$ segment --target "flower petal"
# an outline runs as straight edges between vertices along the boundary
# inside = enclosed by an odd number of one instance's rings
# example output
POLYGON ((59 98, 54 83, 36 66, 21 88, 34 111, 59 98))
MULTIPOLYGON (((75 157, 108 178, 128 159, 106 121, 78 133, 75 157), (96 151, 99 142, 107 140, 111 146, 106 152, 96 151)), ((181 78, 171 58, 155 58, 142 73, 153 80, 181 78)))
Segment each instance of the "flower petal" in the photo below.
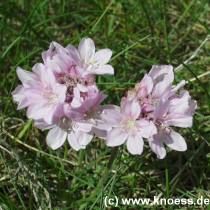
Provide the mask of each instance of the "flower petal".
POLYGON ((50 106, 45 105, 45 106, 42 104, 36 104, 34 105, 30 105, 27 110, 27 117, 31 119, 37 120, 44 119, 45 122, 49 124, 51 124, 57 107, 55 107, 48 105, 50 106))
POLYGON ((73 127, 75 127, 75 129, 81 131, 86 132, 90 132, 92 128, 93 124, 92 124, 87 121, 83 121, 85 122, 79 121, 81 122, 77 122, 73 123, 73 127))
POLYGON ((48 132, 46 140, 48 146, 52 148, 54 150, 55 150, 63 145, 66 139, 67 135, 67 133, 63 130, 57 126, 53 128, 48 132))
POLYGON ((126 100, 122 100, 121 104, 122 110, 123 113, 128 116, 134 118, 132 119, 137 119, 139 116, 141 112, 141 109, 139 103, 135 100, 129 101, 125 99, 126 100))
POLYGON ((121 115, 119 109, 118 110, 116 109, 107 109, 103 110, 103 111, 100 116, 102 120, 108 123, 109 124, 111 125, 109 126, 118 126, 121 120, 121 115))
POLYGON ((112 55, 112 51, 109 49, 102 49, 98 51, 95 53, 95 55, 94 60, 101 65, 103 65, 109 62, 110 59, 112 55))
POLYGON ((91 141, 93 139, 93 135, 83 132, 78 132, 78 136, 79 144, 83 147, 85 148, 91 141))
POLYGON ((71 103, 71 105, 73 108, 77 108, 81 106, 83 101, 81 97, 80 96, 80 91, 76 86, 73 91, 74 95, 73 99, 71 103))
POLYGON ((107 136, 107 131, 111 130, 111 127, 107 128, 106 129, 104 125, 103 124, 100 128, 100 125, 96 124, 98 125, 92 128, 92 131, 95 135, 96 136, 101 139, 104 139, 105 140, 107 136))
POLYGON ((153 88, 153 82, 151 77, 146 74, 142 80, 141 81, 141 82, 136 85, 136 88, 138 92, 138 97, 145 97, 149 94, 150 94, 153 88))
POLYGON ((26 114, 28 118, 36 120, 44 118, 42 116, 44 113, 42 109, 42 105, 36 104, 34 106, 34 104, 30 106, 29 106, 27 110, 27 113, 26 114))
POLYGON ((163 65, 157 66, 159 65, 153 65, 151 70, 148 75, 152 77, 154 85, 153 94, 154 97, 160 97, 168 93, 171 88, 172 83, 174 79, 173 67, 170 65, 163 65))
POLYGON ((140 134, 136 134, 138 135, 130 136, 129 136, 126 144, 127 146, 128 151, 132 154, 135 155, 141 155, 143 151, 143 147, 144 143, 142 138, 140 134))
POLYGON ((187 113, 188 109, 189 110, 191 98, 188 91, 182 91, 182 93, 178 96, 174 97, 171 101, 170 99, 170 103, 169 112, 171 113, 182 114, 187 113))
POLYGON ((18 109, 17 107, 18 111, 20 109, 22 109, 26 107, 30 104, 28 101, 26 96, 25 95, 25 89, 22 85, 18 85, 14 91, 12 92, 13 100, 18 103, 18 109))
POLYGON ((78 83, 76 87, 77 87, 79 91, 84 92, 88 92, 88 88, 87 87, 83 85, 78 83))
POLYGON ((148 141, 149 143, 149 145, 151 149, 157 156, 157 158, 162 159, 166 156, 166 151, 162 142, 162 137, 158 134, 156 135, 155 135, 148 141))
POLYGON ((86 146, 82 146, 79 144, 79 140, 78 136, 79 138, 78 132, 73 132, 73 131, 69 133, 67 139, 70 145, 73 149, 77 151, 81 149, 84 149, 85 147, 86 146))
POLYGON ((174 79, 173 66, 171 65, 153 65, 151 70, 150 71, 148 75, 151 77, 152 77, 153 81, 158 82, 163 81, 163 79, 167 79, 165 80, 169 82, 167 83, 172 83, 174 79))
POLYGON ((151 137, 152 136, 157 133, 157 131, 156 127, 153 122, 146 120, 143 119, 139 120, 136 122, 139 129, 139 131, 142 137, 147 138, 151 137))
POLYGON ((69 46, 68 44, 66 48, 68 52, 76 63, 79 64, 80 64, 80 58, 78 50, 72 45, 70 43, 69 46))
POLYGON ((170 103, 167 99, 166 101, 164 100, 160 100, 157 106, 154 111, 154 115, 153 113, 155 119, 162 119, 163 116, 168 112, 169 108, 169 103, 170 103))
POLYGON ((44 120, 35 120, 34 123, 35 127, 36 127, 43 131, 46 130, 47 130, 51 129, 55 127, 55 125, 46 123, 44 120))
POLYGON ((50 46, 48 50, 43 52, 42 53, 42 58, 44 62, 45 63, 52 59, 54 56, 60 53, 68 52, 66 51, 68 50, 63 47, 58 43, 54 41, 50 43, 50 46))
POLYGON ((83 38, 80 43, 78 47, 78 49, 81 59, 86 63, 91 60, 92 60, 93 56, 94 58, 95 50, 95 46, 93 40, 89 38, 83 38))
POLYGON ((53 91, 55 95, 56 94, 58 98, 58 101, 61 103, 65 102, 66 97, 67 87, 64 85, 59 84, 55 83, 53 87, 53 91))
POLYGON ((77 151, 81 149, 80 145, 79 145, 77 137, 73 131, 70 133, 69 132, 67 139, 70 145, 73 149, 77 151))
POLYGON ((170 90, 170 84, 167 83, 169 82, 161 81, 163 82, 158 82, 160 83, 156 84, 153 90, 153 94, 152 92, 153 97, 157 98, 162 97, 163 97, 163 96, 168 94, 170 90))
POLYGON ((178 133, 172 130, 171 129, 169 136, 168 134, 166 138, 164 138, 164 142, 168 145, 167 146, 174 150, 179 151, 186 151, 187 149, 187 145, 183 137, 178 133))
POLYGON ((119 128, 114 128, 109 132, 108 132, 106 144, 107 144, 107 146, 113 147, 118 146, 124 143, 126 140, 128 136, 128 134, 124 132, 119 128))
POLYGON ((31 72, 25 70, 19 67, 18 66, 16 71, 18 76, 18 77, 23 84, 23 85, 26 84, 30 84, 32 82, 37 80, 37 78, 35 74, 31 72))
POLYGON ((168 115, 166 120, 164 122, 166 125, 171 126, 184 127, 182 128, 192 127, 193 122, 191 121, 193 121, 193 117, 192 116, 182 115, 174 114, 170 114, 172 115, 168 115))
POLYGON ((197 102, 195 100, 191 100, 189 103, 189 108, 186 114, 193 116, 195 113, 196 108, 197 110, 197 102))
POLYGON ((94 68, 92 68, 86 72, 89 74, 95 74, 99 75, 108 74, 112 75, 114 74, 114 70, 112 66, 107 64, 108 65, 104 65, 94 68))

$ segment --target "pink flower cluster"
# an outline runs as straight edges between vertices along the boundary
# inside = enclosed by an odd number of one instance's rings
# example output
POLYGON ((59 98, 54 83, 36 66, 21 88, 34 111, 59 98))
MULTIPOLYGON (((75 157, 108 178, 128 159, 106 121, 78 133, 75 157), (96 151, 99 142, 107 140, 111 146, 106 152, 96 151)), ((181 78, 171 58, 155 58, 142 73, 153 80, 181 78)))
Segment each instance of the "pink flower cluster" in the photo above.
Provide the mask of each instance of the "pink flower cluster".
POLYGON ((164 65, 160 66, 153 66, 150 72, 144 76, 141 82, 137 83, 134 89, 128 91, 126 97, 122 98, 120 107, 115 106, 111 109, 105 109, 101 114, 101 119, 99 123, 101 127, 107 127, 106 145, 112 147, 120 145, 126 142, 127 149, 132 154, 141 154, 143 150, 143 138, 146 138, 152 151, 161 159, 166 156, 166 150, 164 146, 165 145, 174 150, 181 151, 185 151, 187 147, 185 140, 179 133, 172 129, 172 127, 191 127, 194 113, 197 105, 195 101, 190 98, 189 91, 181 90, 185 83, 185 81, 181 81, 176 87, 172 85, 174 78, 173 69, 171 65, 164 65))
POLYGON ((121 101, 121 106, 111 105, 101 106, 100 104, 106 97, 98 88, 95 81, 95 75, 114 74, 114 70, 112 66, 108 64, 112 55, 112 51, 108 49, 104 49, 96 51, 94 43, 91 38, 83 38, 77 48, 71 45, 64 48, 57 43, 52 42, 49 49, 42 53, 43 63, 39 63, 34 65, 31 72, 17 68, 17 75, 22 83, 12 92, 14 101, 18 103, 18 109, 27 108, 27 117, 33 119, 37 127, 41 129, 50 129, 46 139, 47 143, 52 149, 56 149, 63 145, 66 138, 73 149, 77 150, 86 148, 87 144, 92 140, 94 135, 104 139, 107 145, 111 147, 118 146, 126 142, 128 151, 132 154, 141 154, 143 151, 144 139, 148 141, 150 147, 156 154, 158 158, 165 158, 166 152, 165 145, 174 150, 181 151, 185 151, 187 148, 184 138, 170 127, 191 127, 194 113, 196 106, 196 102, 192 100, 188 92, 182 89, 185 83, 184 80, 176 86, 173 86, 174 75, 172 66, 168 65, 157 66, 153 66, 151 70, 133 89, 128 91, 126 95, 121 101))
POLYGON ((73 149, 78 150, 86 147, 86 145, 93 139, 93 128, 96 124, 96 119, 100 110, 100 104, 106 97, 98 88, 95 82, 95 75, 110 74, 114 74, 114 70, 112 66, 108 64, 112 54, 112 51, 108 49, 102 49, 96 52, 93 40, 89 38, 83 38, 79 44, 78 49, 71 45, 64 48, 56 42, 52 42, 49 49, 42 54, 43 63, 39 63, 33 66, 32 72, 26 71, 20 68, 17 68, 17 74, 22 84, 17 87, 12 94, 13 94, 13 98, 18 104, 18 109, 27 108, 27 117, 33 119, 37 127, 41 129, 50 129, 46 138, 47 143, 52 149, 56 149, 63 145, 66 138, 73 149))

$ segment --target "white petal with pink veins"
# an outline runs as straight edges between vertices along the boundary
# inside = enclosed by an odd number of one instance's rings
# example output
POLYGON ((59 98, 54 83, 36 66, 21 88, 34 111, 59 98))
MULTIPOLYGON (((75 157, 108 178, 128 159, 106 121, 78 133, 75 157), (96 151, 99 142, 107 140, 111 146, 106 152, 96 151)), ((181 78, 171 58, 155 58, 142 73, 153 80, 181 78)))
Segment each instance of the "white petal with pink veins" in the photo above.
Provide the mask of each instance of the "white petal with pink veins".
POLYGON ((133 136, 129 136, 126 143, 128 151, 132 154, 135 155, 141 155, 143 151, 143 147, 144 143, 142 138, 140 134, 133 136))
POLYGON ((124 143, 126 140, 128 136, 129 135, 125 132, 121 130, 123 129, 117 128, 113 128, 112 130, 108 132, 107 136, 107 140, 106 142, 107 146, 113 147, 118 146, 124 143))
POLYGON ((156 82, 154 83, 160 82, 164 80, 168 83, 172 84, 172 83, 174 79, 173 66, 171 65, 153 65, 151 70, 150 71, 148 75, 152 77, 152 79, 156 82))
POLYGON ((108 74, 112 75, 114 74, 114 70, 112 66, 108 64, 104 65, 97 67, 90 66, 90 68, 91 69, 87 70, 86 74, 95 74, 99 75, 108 74))
POLYGON ((162 138, 161 136, 157 134, 158 135, 154 135, 153 138, 149 139, 149 145, 151 149, 157 156, 157 158, 161 159, 165 158, 166 154, 166 151, 162 142, 162 138))
POLYGON ((193 118, 192 116, 182 115, 174 115, 170 114, 172 115, 168 115, 167 119, 164 122, 166 125, 171 126, 184 127, 182 128, 192 127, 193 122, 193 118))
POLYGON ((112 55, 112 51, 109 49, 102 49, 100 50, 95 53, 94 60, 101 65, 103 65, 109 62, 110 59, 112 55))
POLYGON ((146 120, 143 119, 139 120, 136 122, 142 137, 147 138, 148 138, 152 136, 157 133, 157 131, 156 127, 153 122, 146 120))
POLYGON ((83 147, 85 147, 90 143, 93 138, 93 135, 83 132, 78 132, 77 136, 78 134, 78 140, 79 144, 83 147))
POLYGON ((58 149, 60 147, 64 144, 65 140, 66 140, 67 134, 65 131, 60 128, 56 126, 56 127, 53 128, 48 132, 46 140, 48 146, 52 148, 54 150, 58 149))
POLYGON ((79 143, 79 141, 77 133, 76 133, 72 131, 72 133, 71 131, 68 135, 68 138, 67 139, 70 145, 73 149, 77 151, 81 149, 84 149, 85 147, 86 146, 81 146, 79 143))
POLYGON ((124 115, 132 118, 133 119, 137 119, 139 116, 141 112, 141 110, 140 106, 138 102, 134 100, 130 101, 126 101, 126 100, 122 103, 121 107, 122 105, 122 111, 124 115))
POLYGON ((108 109, 104 110, 101 114, 101 118, 106 122, 112 126, 118 126, 121 120, 121 114, 119 110, 111 109, 108 109))
POLYGON ((83 101, 83 100, 80 96, 80 92, 78 88, 76 86, 73 91, 74 95, 74 97, 71 103, 71 105, 73 108, 77 108, 81 106, 83 101))
POLYGON ((90 132, 92 128, 93 124, 92 124, 87 121, 83 121, 85 122, 75 122, 75 126, 76 130, 82 131, 85 132, 90 132))
POLYGON ((153 82, 151 77, 146 74, 142 80, 139 84, 139 89, 137 89, 138 93, 138 96, 141 97, 145 97, 149 94, 150 94, 153 88, 153 82))
POLYGON ((93 40, 89 38, 83 38, 80 43, 78 47, 78 49, 81 59, 86 63, 88 63, 89 60, 90 62, 93 58, 95 54, 95 46, 93 40))
POLYGON ((23 85, 28 84, 29 84, 35 80, 36 82, 37 78, 36 75, 33 73, 25 70, 19 67, 18 67, 16 71, 17 71, 17 73, 18 77, 23 84, 23 85))
POLYGON ((168 137, 169 138, 165 138, 164 141, 167 145, 169 147, 174 150, 179 151, 186 151, 187 149, 187 145, 183 137, 178 133, 172 130, 171 131, 168 137))
POLYGON ((88 88, 85 86, 81 84, 77 84, 77 88, 82 92, 88 92, 88 88))
POLYGON ((26 107, 30 104, 26 96, 25 95, 25 89, 22 85, 18 85, 14 91, 12 92, 13 100, 18 103, 18 109, 17 107, 18 111, 20 109, 22 109, 26 107))

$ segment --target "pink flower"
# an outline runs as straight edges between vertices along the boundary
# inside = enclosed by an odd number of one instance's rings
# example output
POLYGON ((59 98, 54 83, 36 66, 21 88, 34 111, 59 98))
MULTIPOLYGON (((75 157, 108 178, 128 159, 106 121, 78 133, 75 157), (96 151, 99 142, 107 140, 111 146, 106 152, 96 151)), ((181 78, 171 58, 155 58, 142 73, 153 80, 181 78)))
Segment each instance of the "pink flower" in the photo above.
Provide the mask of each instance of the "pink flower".
POLYGON ((171 126, 187 128, 192 126, 193 115, 196 108, 196 102, 192 100, 188 92, 186 91, 178 91, 185 85, 185 81, 181 81, 175 88, 172 84, 174 79, 173 68, 169 65, 163 65, 161 66, 153 66, 149 74, 146 74, 141 82, 137 84, 133 90, 128 91, 127 97, 123 100, 137 100, 142 109, 141 116, 142 117, 153 121, 157 128, 158 133, 148 138, 149 144, 152 150, 156 153, 158 158, 164 158, 166 154, 166 151, 163 144, 167 145, 172 149, 179 151, 185 151, 187 148, 186 143, 183 137, 172 129, 171 126))
POLYGON ((85 122, 80 122, 72 121, 67 118, 63 118, 59 123, 51 128, 47 135, 46 141, 48 146, 55 150, 62 146, 67 138, 68 141, 70 145, 73 149, 77 151, 81 149, 85 149, 88 144, 89 144, 93 137, 93 134, 91 133, 92 125, 85 122))
POLYGON ((95 75, 110 74, 114 74, 114 70, 112 66, 106 63, 110 62, 109 61, 112 55, 112 51, 109 49, 102 49, 96 52, 95 51, 95 46, 93 40, 89 38, 83 38, 80 43, 77 49, 71 45, 67 47, 72 55, 75 59, 77 65, 77 69, 79 70, 82 75, 92 75, 97 74, 95 75))
POLYGON ((128 151, 132 154, 138 154, 140 155, 143 151, 143 138, 148 138, 156 133, 156 128, 152 122, 144 119, 139 119, 141 113, 141 109, 138 102, 133 100, 134 101, 127 101, 123 100, 120 107, 115 107, 115 109, 107 109, 102 112, 101 117, 104 123, 105 127, 109 126, 112 128, 108 130, 106 141, 107 146, 113 147, 118 146, 126 142, 127 147, 128 151))
POLYGON ((134 89, 129 91, 128 90, 127 98, 132 100, 132 99, 136 98, 139 102, 141 106, 143 112, 147 113, 149 112, 153 112, 155 108, 161 100, 167 100, 171 93, 172 83, 174 78, 173 69, 171 65, 169 65, 155 66, 157 65, 153 66, 150 72, 144 76, 144 77, 140 82, 136 84, 134 89))
POLYGON ((67 117, 63 117, 55 124, 49 125, 42 121, 35 121, 35 125, 42 130, 49 129, 51 130, 48 133, 46 141, 47 141, 47 145, 53 149, 57 149, 63 145, 66 139, 67 139, 70 145, 74 150, 85 149, 88 143, 93 139, 94 135, 94 129, 93 129, 96 125, 96 121, 101 111, 99 105, 104 98, 105 97, 102 93, 98 93, 85 101, 84 105, 77 110, 74 110, 73 114, 75 115, 72 119, 72 109, 69 108, 69 106, 64 108, 67 117))
POLYGON ((36 64, 32 69, 32 72, 25 71, 20 68, 17 69, 18 76, 22 83, 23 84, 17 87, 13 93, 13 100, 18 103, 18 109, 27 108, 27 116, 35 121, 35 125, 41 129, 50 129, 50 130, 47 136, 47 144, 53 149, 57 149, 64 143, 67 138, 71 146, 76 150, 84 148, 91 140, 94 134, 93 129, 96 123, 98 116, 101 111, 100 107, 100 103, 105 99, 105 95, 97 88, 94 75, 98 70, 100 74, 113 72, 113 68, 109 65, 105 65, 110 59, 111 55, 111 51, 107 49, 101 50, 95 53, 95 47, 93 41, 90 39, 83 39, 80 44, 78 50, 70 45, 65 48, 56 42, 52 42, 49 49, 42 53, 43 63, 36 64), (93 52, 92 56, 88 55, 93 52))
POLYGON ((163 98, 167 97, 171 88, 174 78, 173 67, 170 65, 153 65, 148 75, 152 79, 153 83, 153 87, 152 94, 153 98, 163 98))
POLYGON ((62 146, 66 140, 67 139, 70 145, 74 150, 85 149, 88 144, 89 144, 93 137, 93 133, 91 132, 92 126, 92 125, 84 121, 74 121, 69 119, 63 116, 57 124, 52 124, 50 125, 41 120, 35 121, 35 126, 42 130, 50 129, 49 130, 46 140, 48 146, 54 150, 55 150, 62 146))
POLYGON ((98 129, 104 130, 106 134, 105 138, 108 146, 117 146, 124 143, 126 140, 128 150, 133 154, 141 154, 143 147, 143 142, 142 137, 147 139, 152 150, 152 151, 156 153, 158 158, 164 158, 166 154, 164 144, 174 150, 180 151, 184 151, 188 148, 183 137, 172 129, 172 127, 180 127, 184 128, 192 126, 193 115, 196 108, 196 102, 192 100, 188 92, 179 90, 185 85, 185 81, 181 81, 177 86, 173 86, 174 77, 172 65, 163 65, 161 66, 153 66, 150 72, 144 76, 141 82, 137 83, 134 88, 128 91, 126 97, 123 97, 121 103, 121 107, 105 108, 101 115, 101 120, 98 121, 98 129), (150 135, 143 135, 148 130, 150 130, 150 135), (141 121, 142 123, 143 133, 139 126, 141 121))
POLYGON ((172 97, 169 101, 161 102, 157 108, 154 113, 154 120, 156 124, 158 129, 158 133, 149 139, 149 144, 153 152, 155 152, 158 158, 163 159, 166 155, 166 151, 163 144, 166 144, 170 148, 177 151, 184 151, 188 148, 184 139, 179 133, 174 131, 171 127, 172 126, 187 128, 192 126, 193 115, 197 105, 195 101, 191 99, 190 94, 186 91, 182 91, 180 95, 172 97))
MULTIPOLYGON (((71 45, 69 45, 65 48, 54 41, 50 46, 49 50, 43 53, 42 56, 46 67, 52 69, 58 83, 63 84, 67 87, 66 99, 65 101, 71 109, 78 109, 84 103, 85 105, 85 100, 89 97, 91 97, 91 92, 99 92, 97 87, 95 83, 95 79, 94 75, 90 75, 85 73, 87 68, 79 68, 80 63, 77 56, 78 54, 76 49, 71 45)), ((83 44, 87 46, 90 41, 94 45, 93 41, 90 39, 84 39, 80 43, 86 42, 83 44)), ((80 51, 79 50, 80 54, 85 54, 86 50, 87 50, 85 46, 83 47, 79 47, 80 51)), ((103 51, 106 52, 106 50, 103 51)))
POLYGON ((36 120, 44 119, 48 124, 52 123, 54 116, 60 112, 60 108, 63 104, 65 100, 66 94, 66 86, 62 85, 55 82, 55 78, 51 71, 45 68, 43 64, 38 64, 33 67, 33 72, 29 72, 24 70, 20 68, 17 68, 17 72, 18 76, 22 83, 22 85, 18 86, 12 94, 14 99, 18 104, 19 109, 23 108, 28 107, 27 112, 27 117, 36 120))

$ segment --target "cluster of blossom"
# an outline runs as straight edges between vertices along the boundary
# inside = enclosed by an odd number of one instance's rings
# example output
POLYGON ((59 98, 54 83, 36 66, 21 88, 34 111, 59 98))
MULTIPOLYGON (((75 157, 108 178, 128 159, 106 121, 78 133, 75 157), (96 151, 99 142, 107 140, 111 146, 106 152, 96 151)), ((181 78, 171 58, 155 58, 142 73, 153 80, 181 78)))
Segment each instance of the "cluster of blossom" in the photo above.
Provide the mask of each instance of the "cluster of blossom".
POLYGON ((192 126, 193 117, 196 107, 196 101, 192 100, 187 90, 180 90, 184 85, 186 81, 181 81, 178 85, 174 86, 172 84, 174 77, 173 69, 171 65, 164 65, 160 66, 153 66, 150 72, 144 76, 141 82, 137 83, 134 89, 128 91, 126 97, 122 98, 120 107, 116 106, 112 109, 105 109, 102 113, 100 122, 101 126, 106 125, 107 129, 106 144, 111 147, 120 145, 126 142, 128 151, 132 154, 141 154, 143 150, 143 138, 146 138, 152 151, 161 159, 165 157, 166 153, 164 146, 165 143, 171 149, 179 151, 185 151, 187 148, 186 142, 182 136, 171 128, 172 126, 185 128, 192 126))
POLYGON ((113 147, 118 146, 126 142, 128 151, 132 154, 141 154, 143 150, 143 138, 147 140, 152 150, 156 153, 158 158, 164 158, 166 154, 164 143, 173 150, 184 151, 187 147, 184 138, 178 133, 172 130, 171 126, 184 127, 191 127, 193 114, 196 108, 196 102, 192 100, 187 91, 181 90, 185 82, 183 81, 175 87, 172 84, 174 77, 172 66, 168 65, 158 66, 153 66, 149 74, 146 74, 140 83, 136 84, 135 88, 127 92, 126 96, 122 98, 120 107, 113 105, 99 105, 106 97, 98 88, 95 81, 95 75, 114 74, 114 70, 112 66, 108 64, 112 54, 111 49, 103 49, 96 51, 93 40, 89 38, 83 38, 77 48, 71 45, 64 48, 56 42, 52 42, 48 50, 42 53, 43 63, 39 63, 34 65, 31 72, 17 68, 17 75, 22 83, 12 92, 14 101, 18 103, 18 109, 27 108, 27 117, 34 120, 35 126, 42 130, 49 129, 49 131, 46 139, 47 145, 54 149, 61 147, 67 139, 71 147, 75 150, 84 149, 91 141, 95 135, 105 140, 107 146, 113 147))

